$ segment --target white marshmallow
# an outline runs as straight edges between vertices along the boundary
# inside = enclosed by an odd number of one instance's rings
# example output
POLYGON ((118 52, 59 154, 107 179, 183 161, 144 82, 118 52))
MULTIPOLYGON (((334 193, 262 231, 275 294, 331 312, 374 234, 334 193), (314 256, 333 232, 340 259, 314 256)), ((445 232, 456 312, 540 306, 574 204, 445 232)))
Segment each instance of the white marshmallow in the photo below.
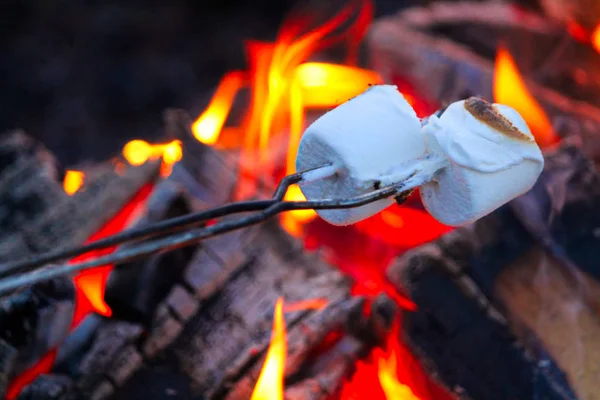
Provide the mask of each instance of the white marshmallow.
POLYGON ((422 202, 430 214, 439 221, 447 225, 456 226, 467 224, 486 215, 507 202, 531 189, 543 169, 544 159, 525 121, 514 109, 504 105, 488 103, 480 99, 471 98, 466 101, 459 101, 449 106, 439 118, 435 116, 430 117, 423 129, 427 141, 428 151, 445 156, 449 164, 437 172, 433 180, 421 186, 420 191, 422 202))
MULTIPOLYGON (((296 161, 297 172, 330 164, 335 166, 337 173, 333 176, 307 183, 301 183, 300 187, 307 199, 337 199, 353 197, 371 192, 375 189, 377 182, 388 181, 391 173, 398 181, 406 179, 426 156, 425 139, 421 131, 421 123, 414 110, 397 90, 396 86, 388 85, 377 85, 369 88, 363 93, 323 115, 306 129, 301 140, 296 161)), ((394 199, 384 199, 357 208, 334 210, 317 210, 320 216, 333 225, 348 225, 370 217, 393 203, 394 199)))

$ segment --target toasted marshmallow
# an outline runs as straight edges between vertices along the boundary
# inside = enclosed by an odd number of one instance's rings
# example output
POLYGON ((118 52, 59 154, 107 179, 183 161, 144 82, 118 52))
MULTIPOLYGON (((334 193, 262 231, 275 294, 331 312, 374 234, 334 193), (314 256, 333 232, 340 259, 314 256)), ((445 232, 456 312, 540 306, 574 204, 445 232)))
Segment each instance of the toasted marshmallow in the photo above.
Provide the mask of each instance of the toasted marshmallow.
POLYGON ((491 104, 479 98, 472 98, 451 104, 439 118, 435 116, 430 117, 423 128, 427 143, 428 152, 446 157, 447 165, 438 171, 431 182, 426 183, 420 187, 420 193, 423 204, 432 216, 446 225, 457 226, 470 223, 484 216, 516 197, 530 190, 543 170, 544 161, 541 151, 523 118, 513 109, 505 105, 491 104))
MULTIPOLYGON (((405 179, 411 174, 411 167, 398 170, 405 162, 415 166, 415 161, 426 157, 425 137, 421 131, 421 123, 415 112, 395 86, 389 85, 377 85, 371 87, 364 92, 323 115, 306 129, 301 140, 296 161, 296 167, 299 172, 326 165, 334 165, 337 173, 330 177, 299 185, 307 199, 340 199, 358 196, 373 191, 392 173, 400 180, 405 179)), ((357 208, 334 210, 317 210, 320 216, 333 225, 348 225, 370 217, 393 203, 394 199, 383 199, 357 208)))

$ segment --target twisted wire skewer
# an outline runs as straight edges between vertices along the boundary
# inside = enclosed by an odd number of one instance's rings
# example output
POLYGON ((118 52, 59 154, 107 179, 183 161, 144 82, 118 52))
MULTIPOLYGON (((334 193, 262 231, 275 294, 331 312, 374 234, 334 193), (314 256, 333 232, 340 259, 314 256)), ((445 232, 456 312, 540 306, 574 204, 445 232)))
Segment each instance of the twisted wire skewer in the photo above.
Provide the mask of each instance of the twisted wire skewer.
POLYGON ((375 201, 396 196, 414 187, 410 180, 390 185, 356 197, 341 199, 329 199, 305 201, 284 201, 285 194, 291 185, 325 178, 336 173, 334 166, 323 166, 286 176, 280 182, 271 199, 247 201, 228 204, 223 206, 162 221, 143 228, 127 230, 115 235, 81 246, 56 251, 30 257, 24 260, 4 264, 0 264, 0 295, 8 294, 22 287, 81 271, 109 264, 121 263, 141 258, 157 252, 177 249, 215 236, 260 223, 282 212, 297 210, 316 209, 339 209, 359 207, 375 201), (83 262, 48 265, 93 251, 118 245, 126 245, 111 254, 83 262), (245 212, 255 212, 251 215, 218 223, 208 226, 198 227, 207 221, 245 212))

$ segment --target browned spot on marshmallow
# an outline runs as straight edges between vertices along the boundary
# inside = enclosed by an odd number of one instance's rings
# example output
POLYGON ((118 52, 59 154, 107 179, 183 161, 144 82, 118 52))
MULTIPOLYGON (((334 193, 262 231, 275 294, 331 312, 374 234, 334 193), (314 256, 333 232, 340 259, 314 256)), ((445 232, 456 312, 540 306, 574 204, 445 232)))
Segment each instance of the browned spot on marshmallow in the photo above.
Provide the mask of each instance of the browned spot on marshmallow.
POLYGON ((517 128, 505 117, 498 111, 494 105, 479 97, 471 97, 464 101, 464 106, 467 111, 477 119, 490 127, 507 136, 517 139, 529 142, 534 142, 534 139, 517 128))

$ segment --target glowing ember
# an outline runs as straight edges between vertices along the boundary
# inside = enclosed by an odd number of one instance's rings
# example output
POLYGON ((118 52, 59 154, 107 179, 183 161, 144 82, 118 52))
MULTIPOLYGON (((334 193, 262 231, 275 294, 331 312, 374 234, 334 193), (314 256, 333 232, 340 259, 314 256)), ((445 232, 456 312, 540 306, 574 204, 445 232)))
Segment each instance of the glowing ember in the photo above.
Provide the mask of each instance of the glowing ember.
POLYGON ((284 370, 287 352, 286 333, 285 322, 283 318, 283 299, 281 298, 276 302, 271 340, 267 353, 264 364, 252 394, 251 400, 284 400, 284 370))
POLYGON ((6 395, 6 400, 15 400, 23 388, 33 382, 39 374, 48 372, 52 367, 57 353, 56 349, 49 352, 33 366, 25 371, 15 378, 13 380, 8 387, 6 395))
POLYGON ((574 20, 572 20, 567 23, 567 32, 576 40, 583 43, 589 43, 590 39, 590 36, 587 30, 574 20))
POLYGON ((150 160, 157 159, 162 157, 164 163, 168 165, 172 165, 181 159, 182 155, 181 142, 177 140, 164 144, 151 144, 142 140, 132 140, 124 146, 122 153, 126 160, 132 165, 136 166, 141 165, 150 160))
POLYGON ((541 107, 532 96, 529 92, 524 82, 513 58, 506 49, 500 47, 497 52, 494 79, 494 101, 498 103, 504 104, 512 107, 521 114, 529 126, 539 146, 544 147, 556 142, 557 138, 554 132, 549 119, 541 107))
POLYGON ((85 175, 83 172, 74 170, 67 170, 64 178, 63 185, 64 190, 68 195, 72 195, 76 193, 83 184, 85 175))

